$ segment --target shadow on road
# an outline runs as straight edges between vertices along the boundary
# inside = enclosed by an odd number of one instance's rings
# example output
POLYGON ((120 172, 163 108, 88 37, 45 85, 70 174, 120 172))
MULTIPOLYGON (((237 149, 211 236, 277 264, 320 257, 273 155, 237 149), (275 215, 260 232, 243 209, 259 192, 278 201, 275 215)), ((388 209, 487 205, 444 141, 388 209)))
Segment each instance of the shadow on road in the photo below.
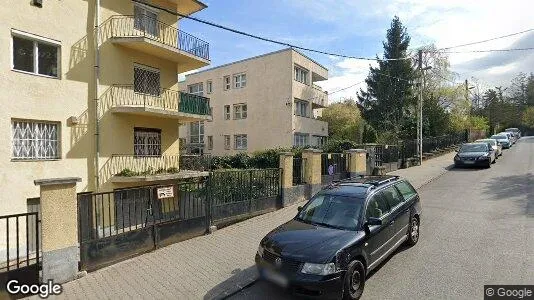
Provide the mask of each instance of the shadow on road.
POLYGON ((244 270, 236 269, 232 272, 233 276, 228 279, 214 287, 204 296, 204 300, 224 299, 236 292, 250 285, 255 282, 258 277, 256 266, 252 266, 244 270))
POLYGON ((403 252, 410 249, 411 247, 408 246, 404 244, 400 246, 391 254, 374 269, 370 272, 367 275, 367 279, 365 280, 368 280, 376 273, 385 265, 396 255, 399 253, 403 252))
POLYGON ((497 177, 483 183, 485 184, 484 191, 490 197, 486 198, 494 201, 507 200, 510 198, 520 198, 514 201, 520 207, 524 214, 530 217, 534 217, 534 174, 530 173, 527 174, 497 177))

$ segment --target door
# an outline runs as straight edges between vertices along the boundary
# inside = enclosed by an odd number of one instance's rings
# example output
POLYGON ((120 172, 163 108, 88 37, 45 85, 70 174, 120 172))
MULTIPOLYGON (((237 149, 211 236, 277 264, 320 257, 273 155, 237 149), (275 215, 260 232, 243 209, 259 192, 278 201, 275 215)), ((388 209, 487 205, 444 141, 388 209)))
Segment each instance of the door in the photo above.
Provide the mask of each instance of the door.
POLYGON ((395 246, 401 239, 403 239, 407 232, 410 218, 410 214, 409 207, 405 202, 403 198, 396 188, 392 185, 384 189, 381 193, 387 202, 390 208, 390 217, 389 224, 392 231, 392 239, 388 248, 395 246))
POLYGON ((369 257, 370 262, 369 269, 375 266, 389 248, 387 245, 392 236, 392 232, 389 225, 389 206, 381 194, 374 194, 369 200, 366 209, 365 222, 371 217, 382 219, 382 225, 369 226, 369 230, 368 237, 365 244, 365 250, 369 257))
POLYGON ((157 13, 139 5, 134 5, 134 28, 142 32, 144 36, 148 36, 153 38, 157 38, 159 33, 158 24, 158 15, 157 13))

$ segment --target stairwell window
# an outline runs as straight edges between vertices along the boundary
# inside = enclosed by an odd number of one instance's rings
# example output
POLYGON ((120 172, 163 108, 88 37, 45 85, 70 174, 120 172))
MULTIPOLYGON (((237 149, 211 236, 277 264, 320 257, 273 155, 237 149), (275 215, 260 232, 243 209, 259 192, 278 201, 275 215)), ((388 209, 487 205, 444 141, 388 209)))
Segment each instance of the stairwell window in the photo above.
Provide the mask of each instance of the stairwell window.
POLYGON ((59 78, 60 52, 60 43, 56 41, 39 37, 28 33, 12 30, 12 42, 13 46, 12 69, 16 71, 20 71, 53 78, 59 78))
POLYGON ((309 82, 309 78, 308 80, 309 75, 309 71, 301 67, 297 66, 294 67, 295 76, 295 80, 304 84, 308 84, 309 82))
POLYGON ((47 122, 28 120, 12 120, 12 160, 39 160, 60 159, 60 136, 59 132, 60 128, 60 123, 56 122, 47 122))
POLYGON ((234 148, 238 150, 246 150, 247 148, 247 136, 246 134, 242 134, 240 135, 235 135, 234 138, 234 148))
POLYGON ((235 105, 234 106, 234 119, 238 120, 239 119, 246 119, 247 117, 247 105, 245 104, 237 104, 235 105))
POLYGON ((188 93, 200 96, 203 96, 204 89, 203 88, 203 84, 201 81, 200 83, 192 84, 193 85, 188 85, 188 93))
POLYGON ((224 108, 224 119, 226 120, 230 120, 231 118, 231 112, 230 105, 225 105, 224 108))
POLYGON ((160 96, 160 73, 159 69, 154 68, 147 66, 136 64, 134 67, 134 92, 136 93, 149 95, 154 96, 160 96))
POLYGON ((224 90, 226 91, 231 89, 231 83, 230 76, 226 76, 223 78, 224 86, 224 90))
POLYGON ((144 128, 134 127, 134 155, 139 157, 150 156, 161 156, 161 130, 153 128, 144 128))
POLYGON ((234 88, 238 89, 240 88, 244 88, 246 85, 246 74, 237 74, 239 75, 234 75, 234 88))

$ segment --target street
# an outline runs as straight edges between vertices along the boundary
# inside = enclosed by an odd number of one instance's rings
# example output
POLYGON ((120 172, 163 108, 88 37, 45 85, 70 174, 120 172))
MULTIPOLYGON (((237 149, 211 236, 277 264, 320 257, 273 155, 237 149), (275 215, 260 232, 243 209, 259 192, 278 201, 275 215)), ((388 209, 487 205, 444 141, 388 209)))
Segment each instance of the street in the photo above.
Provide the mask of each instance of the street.
MULTIPOLYGON (((418 244, 412 248, 401 248, 368 276, 362 299, 426 299, 430 298, 483 299, 483 284, 534 284, 534 193, 534 138, 524 137, 515 145, 504 153, 490 169, 453 169, 419 190, 423 205, 423 212, 421 224, 421 237, 418 244)), ((277 287, 267 282, 257 282, 229 299, 289 299, 293 298, 277 287)))

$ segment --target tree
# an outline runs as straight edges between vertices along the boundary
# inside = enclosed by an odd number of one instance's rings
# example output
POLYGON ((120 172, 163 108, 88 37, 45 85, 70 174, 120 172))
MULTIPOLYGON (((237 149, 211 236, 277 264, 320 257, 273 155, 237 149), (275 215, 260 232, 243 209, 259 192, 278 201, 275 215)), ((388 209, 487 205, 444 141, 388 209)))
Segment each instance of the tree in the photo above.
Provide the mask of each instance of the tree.
POLYGON ((522 116, 522 124, 527 127, 532 128, 534 128, 534 108, 532 105, 531 107, 527 107, 522 116))
POLYGON ((383 58, 393 60, 382 60, 378 62, 378 67, 370 67, 369 75, 366 80, 367 86, 367 91, 359 90, 358 99, 364 107, 364 117, 372 126, 380 132, 387 131, 391 131, 397 139, 408 136, 413 137, 415 133, 408 130, 402 130, 405 128, 404 124, 409 123, 406 119, 415 117, 414 113, 416 102, 413 89, 413 81, 415 77, 415 73, 412 67, 412 61, 409 59, 401 59, 408 56, 408 50, 410 39, 406 29, 401 22, 399 18, 395 16, 392 21, 390 27, 387 31, 386 39, 383 43, 384 53, 383 58))
POLYGON ((330 138, 338 140, 349 140, 357 142, 360 142, 360 138, 362 127, 362 122, 363 122, 360 111, 356 102, 352 99, 346 99, 341 102, 334 103, 323 110, 320 120, 327 122, 329 127, 329 134, 330 138))

